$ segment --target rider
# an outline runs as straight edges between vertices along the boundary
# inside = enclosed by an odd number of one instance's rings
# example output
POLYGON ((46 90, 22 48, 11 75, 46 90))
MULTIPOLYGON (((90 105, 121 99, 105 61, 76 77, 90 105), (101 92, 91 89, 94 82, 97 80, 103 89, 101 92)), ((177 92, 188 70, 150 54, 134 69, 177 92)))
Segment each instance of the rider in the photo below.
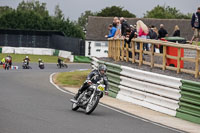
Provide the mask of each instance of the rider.
POLYGON ((26 56, 25 59, 22 60, 25 61, 26 59, 27 62, 28 67, 29 66, 29 62, 30 60, 28 56, 26 56))
POLYGON ((40 64, 41 63, 43 62, 42 59, 39 58, 38 61, 39 66, 40 64))
POLYGON ((62 60, 59 56, 57 61, 61 69, 61 65, 63 60, 62 60))
POLYGON ((99 64, 98 70, 93 70, 87 77, 87 79, 82 86, 78 91, 79 92, 75 95, 74 99, 77 100, 77 99, 81 93, 87 89, 92 83, 96 83, 101 80, 102 80, 105 86, 105 94, 108 95, 108 79, 106 75, 106 73, 107 69, 105 65, 101 64, 100 66, 99 64))
POLYGON ((12 57, 9 55, 8 54, 5 58, 5 62, 9 64, 9 67, 11 67, 12 63, 12 57))

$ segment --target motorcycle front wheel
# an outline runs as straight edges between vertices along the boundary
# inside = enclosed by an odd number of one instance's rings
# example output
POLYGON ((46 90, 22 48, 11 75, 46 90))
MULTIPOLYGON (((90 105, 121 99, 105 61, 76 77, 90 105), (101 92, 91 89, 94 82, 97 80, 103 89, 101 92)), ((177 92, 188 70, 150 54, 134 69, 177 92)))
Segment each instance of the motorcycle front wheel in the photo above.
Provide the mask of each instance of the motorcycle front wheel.
POLYGON ((72 110, 75 111, 79 109, 79 105, 78 107, 77 103, 72 103, 72 110))
POLYGON ((90 114, 94 111, 97 106, 99 102, 100 97, 99 96, 95 96, 91 102, 92 103, 88 103, 86 108, 85 111, 86 114, 90 114))

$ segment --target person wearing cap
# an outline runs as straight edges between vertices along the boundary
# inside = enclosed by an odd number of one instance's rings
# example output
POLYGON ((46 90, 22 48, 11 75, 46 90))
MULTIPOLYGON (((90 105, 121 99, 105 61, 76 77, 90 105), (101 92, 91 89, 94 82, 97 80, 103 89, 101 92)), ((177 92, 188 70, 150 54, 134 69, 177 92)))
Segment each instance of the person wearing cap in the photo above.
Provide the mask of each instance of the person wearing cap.
POLYGON ((199 45, 197 43, 198 43, 200 35, 200 7, 198 7, 197 10, 197 12, 193 14, 191 21, 191 25, 193 30, 194 30, 194 34, 190 42, 192 45, 192 41, 195 40, 196 42, 196 45, 199 45))

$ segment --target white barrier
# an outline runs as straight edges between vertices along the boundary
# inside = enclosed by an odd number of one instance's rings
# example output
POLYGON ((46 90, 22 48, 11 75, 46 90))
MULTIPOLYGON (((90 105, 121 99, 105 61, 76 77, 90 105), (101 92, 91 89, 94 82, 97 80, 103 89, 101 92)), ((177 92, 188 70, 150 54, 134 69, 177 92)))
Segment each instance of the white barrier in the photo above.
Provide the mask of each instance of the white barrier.
POLYGON ((181 89, 178 87, 181 86, 181 82, 180 81, 181 79, 168 76, 155 73, 139 70, 124 66, 120 67, 122 68, 122 72, 120 74, 125 76, 140 80, 150 82, 157 84, 159 84, 165 86, 172 87, 177 89, 181 89))
POLYGON ((2 47, 2 53, 14 53, 14 47, 2 47))

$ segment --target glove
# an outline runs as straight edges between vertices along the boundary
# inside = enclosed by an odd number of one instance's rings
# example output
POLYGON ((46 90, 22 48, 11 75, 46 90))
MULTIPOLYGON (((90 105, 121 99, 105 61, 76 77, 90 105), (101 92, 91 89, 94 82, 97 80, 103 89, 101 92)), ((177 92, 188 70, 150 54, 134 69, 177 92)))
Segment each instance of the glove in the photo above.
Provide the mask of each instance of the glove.
POLYGON ((105 91, 105 95, 108 95, 109 94, 108 91, 105 91))
POLYGON ((91 80, 87 80, 86 82, 90 85, 92 84, 91 80))

